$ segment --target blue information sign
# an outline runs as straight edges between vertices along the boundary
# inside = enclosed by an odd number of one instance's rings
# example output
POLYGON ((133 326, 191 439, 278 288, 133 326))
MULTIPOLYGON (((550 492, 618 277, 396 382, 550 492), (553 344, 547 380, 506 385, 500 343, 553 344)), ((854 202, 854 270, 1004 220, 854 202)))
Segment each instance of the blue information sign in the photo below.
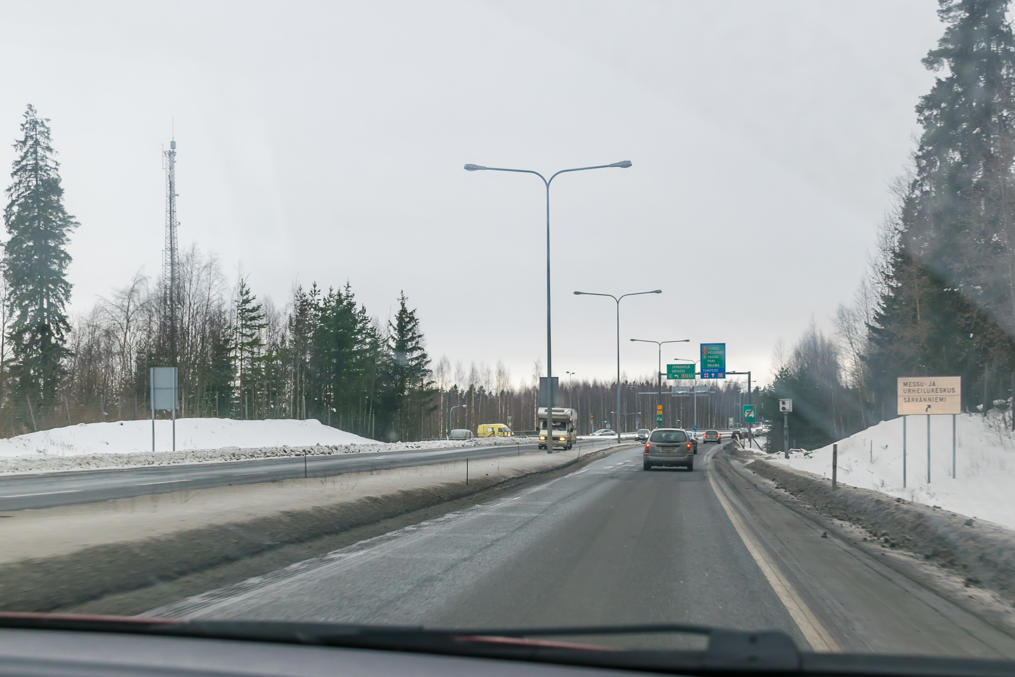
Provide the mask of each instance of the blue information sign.
POLYGON ((701 343, 700 376, 704 379, 718 379, 725 378, 726 370, 726 348, 725 343, 701 343))

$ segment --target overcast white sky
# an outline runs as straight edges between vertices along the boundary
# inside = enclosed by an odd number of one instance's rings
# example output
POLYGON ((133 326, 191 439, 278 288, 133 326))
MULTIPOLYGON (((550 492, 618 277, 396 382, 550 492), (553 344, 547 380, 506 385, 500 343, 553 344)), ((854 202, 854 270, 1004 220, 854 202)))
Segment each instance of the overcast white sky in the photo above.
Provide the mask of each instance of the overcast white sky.
POLYGON ((162 151, 175 120, 182 244, 216 254, 231 280, 244 273, 257 293, 284 304, 295 281, 337 286, 348 280, 371 312, 386 321, 402 288, 419 309, 431 354, 459 363, 504 361, 517 380, 531 376, 535 359, 545 361, 544 195, 537 177, 462 171, 465 162, 542 170, 630 160, 634 167, 562 176, 553 186, 554 371, 608 379, 615 370, 614 306, 608 299, 574 297, 573 289, 621 293, 661 287, 665 294, 625 300, 622 310, 623 369, 630 375, 654 372, 656 349, 627 338, 691 338, 692 346, 667 349, 663 357, 694 356, 700 341, 727 341, 729 367, 768 375, 776 343, 791 344, 813 317, 826 328, 837 304, 852 297, 890 201, 889 184, 906 168, 916 132, 914 105, 934 80, 919 61, 942 33, 932 0, 716 2, 644 1, 213 2, 4 2, 0 3, 2 83, 0 90, 0 180, 5 187, 20 119, 29 101, 50 119, 63 170, 66 206, 82 222, 72 241, 73 313, 82 313, 140 269, 153 276, 159 272, 164 223, 162 151))

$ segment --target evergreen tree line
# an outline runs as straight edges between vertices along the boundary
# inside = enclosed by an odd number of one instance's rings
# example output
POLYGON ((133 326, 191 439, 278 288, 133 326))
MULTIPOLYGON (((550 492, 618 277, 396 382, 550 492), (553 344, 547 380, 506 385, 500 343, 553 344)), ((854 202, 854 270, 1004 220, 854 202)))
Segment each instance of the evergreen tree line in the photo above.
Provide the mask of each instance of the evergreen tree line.
MULTIPOLYGON (((179 377, 179 417, 284 418, 314 419, 359 434, 387 439, 413 439, 433 434, 424 424, 432 405, 434 389, 417 312, 402 293, 395 317, 384 327, 370 317, 347 283, 342 289, 297 288, 284 310, 258 298, 244 278, 231 293, 216 261, 193 248, 181 255, 177 345, 179 377)), ((11 433, 81 422, 149 417, 149 367, 170 365, 161 280, 153 284, 138 274, 129 284, 102 300, 70 329, 59 385, 50 401, 11 389, 2 410, 11 433), (29 405, 35 420, 27 419, 29 405)))
POLYGON ((789 355, 763 399, 761 414, 778 422, 770 439, 777 450, 783 446, 777 398, 792 396, 791 445, 813 448, 897 414, 897 378, 913 376, 961 376, 963 410, 974 412, 1007 405, 1015 386, 1015 42, 1007 16, 1010 0, 939 0, 938 14, 946 28, 936 47, 925 56, 923 64, 938 75, 932 88, 915 107, 922 130, 910 173, 894 187, 895 207, 883 227, 876 256, 853 302, 838 309, 836 341, 812 327, 789 355))

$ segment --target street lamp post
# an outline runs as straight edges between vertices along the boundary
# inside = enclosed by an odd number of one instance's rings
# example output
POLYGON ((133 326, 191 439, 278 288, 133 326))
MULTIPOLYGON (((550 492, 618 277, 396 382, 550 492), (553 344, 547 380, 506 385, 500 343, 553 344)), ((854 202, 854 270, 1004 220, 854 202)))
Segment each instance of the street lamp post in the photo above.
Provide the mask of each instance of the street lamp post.
POLYGON ((662 404, 661 383, 662 379, 661 364, 661 348, 663 344, 689 342, 689 339, 671 340, 666 340, 662 341, 631 338, 630 342, 640 342, 653 343, 658 346, 657 382, 657 404, 662 404))
POLYGON ((573 377, 576 373, 575 371, 567 370, 564 372, 568 377, 568 406, 572 407, 573 403, 571 399, 573 394, 572 389, 572 383, 573 377))
POLYGON ((607 293, 601 293, 577 291, 572 292, 576 295, 587 295, 608 297, 614 300, 616 304, 616 330, 617 352, 617 384, 616 389, 617 407, 616 411, 617 433, 617 439, 619 444, 621 432, 620 428, 621 396, 620 365, 620 322, 619 313, 620 301, 626 297, 630 296, 650 294, 662 294, 661 288, 656 290, 628 293, 617 296, 607 293))
POLYGON ((547 356, 547 386, 549 393, 549 400, 548 405, 551 411, 555 403, 552 385, 552 356, 551 333, 551 294, 550 259, 550 185, 559 174, 608 168, 628 168, 632 166, 631 161, 626 160, 608 164, 582 167, 559 170, 551 175, 549 180, 539 172, 534 170, 509 168, 489 167, 470 163, 463 166, 466 171, 495 171, 532 174, 537 176, 544 182, 546 199, 546 324, 547 356))
MULTIPOLYGON (((697 425, 696 410, 697 397, 696 384, 697 377, 696 377, 691 388, 691 392, 693 403, 693 428, 696 432, 697 425)), ((672 358, 676 361, 692 362, 697 367, 699 361, 685 358, 672 358)))
POLYGON ((453 428, 453 413, 455 409, 460 408, 467 408, 467 405, 455 405, 450 408, 449 413, 449 439, 450 437, 450 432, 453 428))

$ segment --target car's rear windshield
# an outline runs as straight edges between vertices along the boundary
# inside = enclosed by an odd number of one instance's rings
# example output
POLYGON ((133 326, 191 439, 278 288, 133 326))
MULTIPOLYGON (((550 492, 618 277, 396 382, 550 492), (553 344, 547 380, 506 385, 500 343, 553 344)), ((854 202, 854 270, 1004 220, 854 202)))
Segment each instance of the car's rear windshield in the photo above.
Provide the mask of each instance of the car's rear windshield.
POLYGON ((680 430, 657 430, 652 433, 650 441, 655 442, 674 443, 678 443, 687 441, 687 437, 684 431, 680 430))
POLYGON ((718 431, 714 430, 710 430, 706 431, 706 434, 715 435, 713 434, 718 434, 718 431))

